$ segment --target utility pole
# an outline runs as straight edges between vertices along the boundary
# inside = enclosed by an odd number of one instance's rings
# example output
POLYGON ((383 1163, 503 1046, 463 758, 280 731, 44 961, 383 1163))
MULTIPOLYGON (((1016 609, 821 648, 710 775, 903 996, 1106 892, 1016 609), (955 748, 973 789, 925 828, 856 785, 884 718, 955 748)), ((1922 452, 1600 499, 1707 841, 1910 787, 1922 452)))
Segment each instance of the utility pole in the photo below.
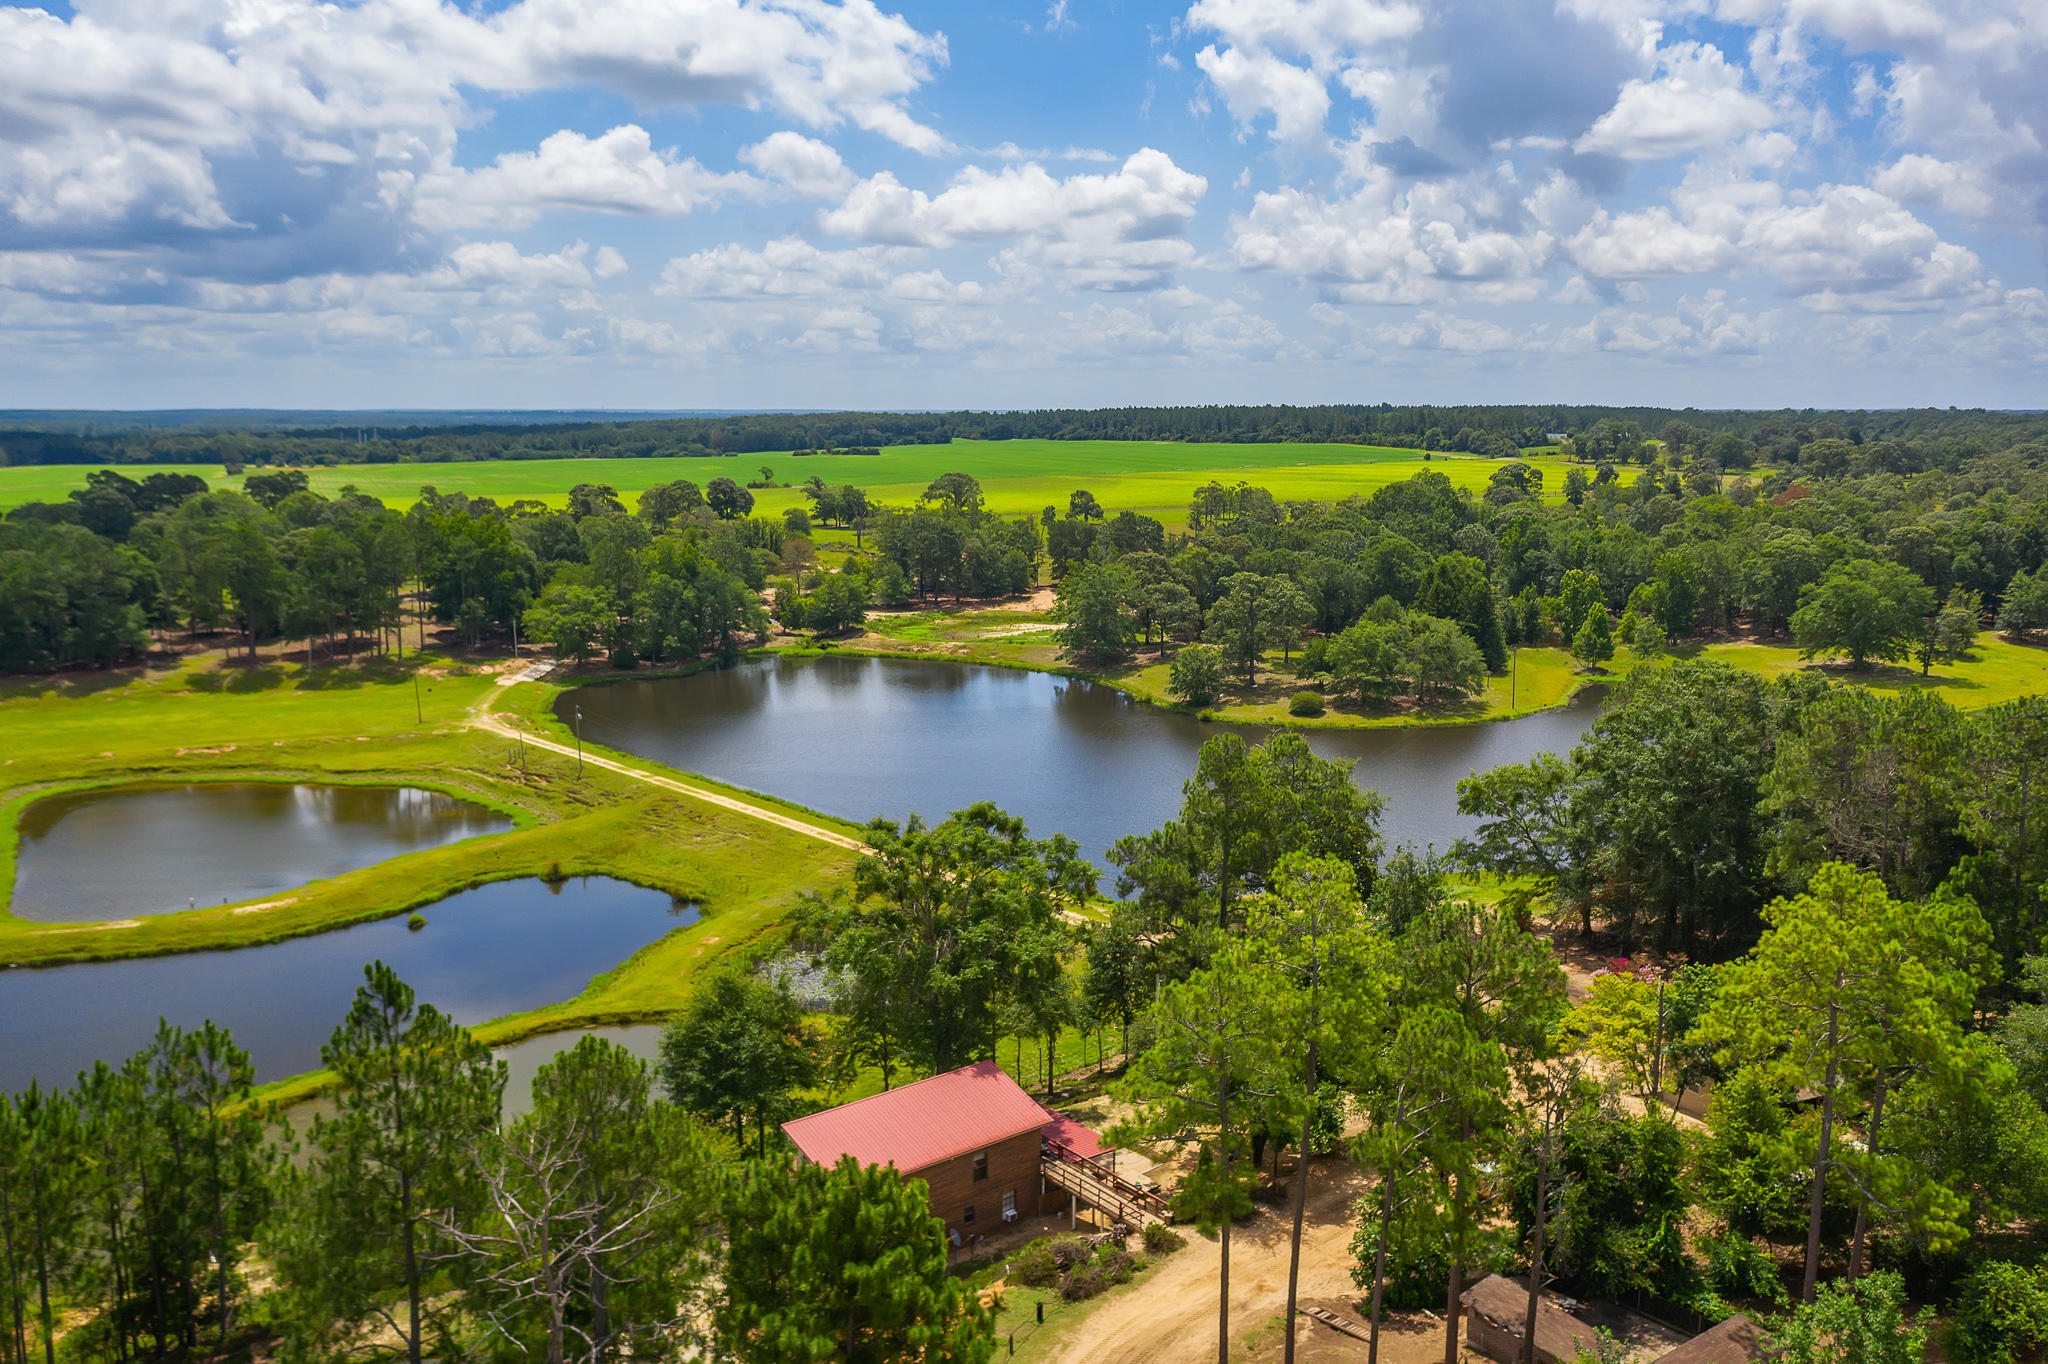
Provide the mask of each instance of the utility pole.
POLYGON ((579 705, 575 710, 577 751, 578 757, 578 778, 582 775, 581 727, 583 715, 579 705))

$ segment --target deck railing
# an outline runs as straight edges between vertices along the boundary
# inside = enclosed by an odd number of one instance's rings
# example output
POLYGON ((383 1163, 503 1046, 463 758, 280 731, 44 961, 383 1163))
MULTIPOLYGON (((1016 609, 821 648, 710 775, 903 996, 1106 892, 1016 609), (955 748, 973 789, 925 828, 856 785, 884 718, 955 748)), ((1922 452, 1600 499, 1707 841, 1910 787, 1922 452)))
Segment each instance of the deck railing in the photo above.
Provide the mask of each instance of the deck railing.
POLYGON ((1150 1222, 1171 1222, 1171 1205, 1155 1190, 1140 1186, 1093 1157, 1084 1155, 1062 1140, 1048 1137, 1042 1140, 1042 1170, 1047 1180, 1083 1201, 1138 1227, 1150 1222))

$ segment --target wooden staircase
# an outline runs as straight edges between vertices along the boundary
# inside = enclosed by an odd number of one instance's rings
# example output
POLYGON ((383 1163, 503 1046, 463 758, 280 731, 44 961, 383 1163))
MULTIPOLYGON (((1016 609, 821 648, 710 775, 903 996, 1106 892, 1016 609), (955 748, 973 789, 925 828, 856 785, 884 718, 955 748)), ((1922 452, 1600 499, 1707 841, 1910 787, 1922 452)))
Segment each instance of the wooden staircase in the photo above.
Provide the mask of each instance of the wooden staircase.
POLYGON ((1135 1228, 1173 1220, 1168 1202, 1154 1190, 1136 1184, 1095 1159, 1081 1155, 1061 1141, 1049 1139, 1042 1143, 1041 1173, 1049 1183, 1064 1190, 1080 1202, 1108 1214, 1121 1223, 1135 1228))

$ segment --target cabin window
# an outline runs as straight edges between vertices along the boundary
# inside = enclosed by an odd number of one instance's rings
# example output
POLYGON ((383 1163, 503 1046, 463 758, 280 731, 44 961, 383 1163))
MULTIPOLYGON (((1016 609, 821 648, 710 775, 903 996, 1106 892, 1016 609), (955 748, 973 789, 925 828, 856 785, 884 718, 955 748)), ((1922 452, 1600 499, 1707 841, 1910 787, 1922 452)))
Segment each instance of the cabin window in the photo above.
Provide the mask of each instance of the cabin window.
POLYGON ((984 1151, 976 1154, 973 1158, 972 1180, 976 1182, 986 1180, 988 1176, 988 1153, 984 1151))
POLYGON ((962 1220, 963 1224, 972 1224, 975 1220, 975 1209, 973 1205, 966 1205, 963 1212, 962 1220))

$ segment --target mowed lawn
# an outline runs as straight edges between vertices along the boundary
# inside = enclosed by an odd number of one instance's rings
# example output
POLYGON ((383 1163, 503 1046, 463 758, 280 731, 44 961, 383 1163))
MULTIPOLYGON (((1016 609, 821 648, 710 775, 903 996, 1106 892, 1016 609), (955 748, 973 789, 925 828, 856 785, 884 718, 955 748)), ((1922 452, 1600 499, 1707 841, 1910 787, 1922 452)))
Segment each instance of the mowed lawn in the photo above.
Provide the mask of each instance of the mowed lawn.
MULTIPOLYGON (((1901 666, 1874 663, 1862 671, 1851 670, 1844 660, 1803 660, 1798 649, 1790 643, 1731 642, 1675 651, 1681 656, 1709 658, 1767 676, 1779 676, 1800 668, 1818 668, 1833 681, 1860 685, 1879 692, 1896 693, 1912 690, 1931 690, 1959 709, 1974 709, 2048 691, 2048 646, 2016 644, 1990 631, 1980 633, 1970 654, 1958 663, 1937 665, 1924 677, 1917 665, 1901 666)), ((1627 666, 1625 650, 1616 666, 1627 666)))
MULTIPOLYGON (((397 507, 410 506, 424 486, 498 499, 531 498, 561 506, 570 487, 585 482, 609 485, 630 503, 648 486, 684 478, 703 484, 722 475, 745 484, 768 465, 778 484, 799 485, 815 475, 832 484, 853 483, 886 504, 909 504, 942 472, 965 471, 982 482, 988 505, 1004 514, 1030 514, 1052 504, 1064 511, 1069 494, 1084 487, 1112 512, 1129 509, 1179 522, 1195 489, 1213 480, 1266 486, 1279 499, 1332 500, 1373 491, 1428 469, 1444 473, 1462 488, 1483 489, 1500 461, 1442 454, 1425 460, 1416 451, 1343 444, 1264 444, 1030 440, 1005 442, 961 441, 948 445, 887 447, 878 457, 812 456, 799 459, 784 452, 709 459, 559 459, 363 465, 308 469, 312 487, 330 495, 349 485, 397 507)), ((0 509, 35 500, 59 500, 84 484, 91 466, 0 467, 0 509)), ((198 474, 217 486, 240 487, 216 465, 122 466, 131 478, 162 470, 198 474)), ((756 490, 757 512, 774 513, 806 502, 796 485, 756 490)), ((1565 463, 1554 454, 1527 457, 1546 473, 1546 492, 1560 494, 1565 463)))
MULTIPOLYGON (((0 689, 0 730, 11 738, 0 766, 0 961, 46 961, 252 944, 397 912, 495 877, 546 873, 612 875, 668 890, 706 905, 706 917, 548 1015, 619 1018, 680 1003, 679 972, 758 937, 803 892, 828 888, 852 861, 837 848, 703 802, 662 792, 592 765, 578 775, 574 759, 529 748, 523 766, 510 742, 466 726, 469 715, 487 697, 520 712, 529 727, 568 737, 546 708, 549 688, 500 688, 490 673, 453 671, 445 659, 430 659, 420 678, 418 710, 408 664, 348 670, 189 665, 167 670, 12 684, 0 689), (196 779, 333 781, 431 785, 491 803, 519 821, 512 832, 445 845, 323 881, 255 914, 222 905, 152 916, 120 928, 34 923, 12 918, 4 909, 20 812, 42 793, 85 785, 196 779)), ((754 803, 796 812, 779 802, 754 797, 754 803)))

